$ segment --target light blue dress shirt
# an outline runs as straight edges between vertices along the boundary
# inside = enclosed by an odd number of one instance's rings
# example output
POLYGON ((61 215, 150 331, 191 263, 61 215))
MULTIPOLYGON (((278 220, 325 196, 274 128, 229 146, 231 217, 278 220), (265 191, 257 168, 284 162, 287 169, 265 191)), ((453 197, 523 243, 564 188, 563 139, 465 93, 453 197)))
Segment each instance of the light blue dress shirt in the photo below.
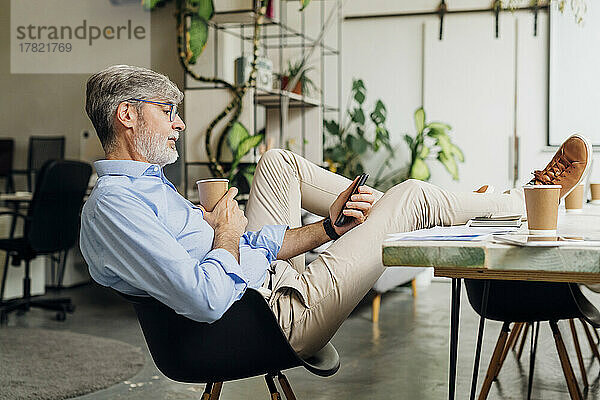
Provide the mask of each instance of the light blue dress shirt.
POLYGON ((264 226, 259 232, 246 232, 240 239, 240 263, 226 250, 221 248, 213 249, 214 230, 203 218, 202 210, 180 195, 166 178, 158 165, 128 160, 102 160, 94 163, 99 179, 83 208, 81 220, 80 247, 93 279, 100 284, 130 295, 150 295, 172 308, 178 313, 197 321, 212 322, 219 319, 233 302, 241 298, 247 287, 258 288, 265 281, 269 264, 277 258, 287 226, 264 226))

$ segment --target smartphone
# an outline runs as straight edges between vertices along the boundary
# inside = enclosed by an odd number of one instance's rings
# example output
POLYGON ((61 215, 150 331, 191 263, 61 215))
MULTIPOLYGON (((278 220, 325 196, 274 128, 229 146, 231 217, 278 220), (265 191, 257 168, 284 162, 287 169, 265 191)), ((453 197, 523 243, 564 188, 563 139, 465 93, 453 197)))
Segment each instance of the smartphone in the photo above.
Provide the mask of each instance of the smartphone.
POLYGON ((336 226, 340 227, 348 223, 351 217, 347 216, 343 214, 343 210, 346 204, 350 199, 352 195, 358 193, 358 187, 364 185, 369 176, 368 174, 364 173, 360 175, 358 180, 351 193, 348 197, 344 203, 344 206, 340 212, 335 222, 336 226))

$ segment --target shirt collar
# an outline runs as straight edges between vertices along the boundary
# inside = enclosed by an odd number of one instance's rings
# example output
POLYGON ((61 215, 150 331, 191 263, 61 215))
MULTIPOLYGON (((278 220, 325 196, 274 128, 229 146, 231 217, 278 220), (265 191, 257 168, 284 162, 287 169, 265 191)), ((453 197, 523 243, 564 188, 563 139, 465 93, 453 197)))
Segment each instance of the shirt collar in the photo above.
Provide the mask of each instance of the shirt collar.
POLYGON ((173 184, 164 176, 162 168, 157 164, 153 164, 145 162, 130 160, 99 160, 93 163, 99 178, 105 175, 118 175, 136 178, 143 176, 153 176, 158 177, 167 185, 177 192, 177 190, 173 184))
POLYGON ((99 177, 106 175, 123 175, 136 178, 143 176, 162 176, 162 171, 159 165, 145 162, 130 160, 99 160, 94 163, 94 166, 99 177))

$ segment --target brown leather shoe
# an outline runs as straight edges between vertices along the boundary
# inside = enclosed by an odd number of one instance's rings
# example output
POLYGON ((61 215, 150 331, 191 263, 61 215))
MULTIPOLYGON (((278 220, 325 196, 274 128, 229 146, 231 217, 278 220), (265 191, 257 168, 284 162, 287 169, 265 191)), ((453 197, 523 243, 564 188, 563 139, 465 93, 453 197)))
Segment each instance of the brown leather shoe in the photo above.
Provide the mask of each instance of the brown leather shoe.
POLYGON ((537 170, 533 172, 534 177, 528 184, 543 185, 561 185, 560 196, 561 199, 566 196, 584 179, 588 172, 592 161, 592 149, 587 138, 578 134, 574 134, 564 141, 550 162, 543 171, 537 170))

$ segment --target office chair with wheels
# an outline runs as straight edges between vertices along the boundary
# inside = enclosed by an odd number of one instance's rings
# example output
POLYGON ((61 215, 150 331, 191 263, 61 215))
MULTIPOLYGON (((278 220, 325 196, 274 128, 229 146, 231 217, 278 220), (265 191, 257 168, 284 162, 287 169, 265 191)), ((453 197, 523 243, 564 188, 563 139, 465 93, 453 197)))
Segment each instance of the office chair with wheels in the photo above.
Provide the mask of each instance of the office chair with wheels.
MULTIPOLYGON (((481 348, 481 340, 485 318, 503 322, 503 326, 494 350, 478 400, 486 399, 493 381, 496 377, 509 334, 511 322, 532 322, 532 341, 528 388, 528 400, 531 396, 539 322, 548 321, 553 333, 555 343, 571 399, 582 399, 582 395, 566 350, 557 322, 563 320, 579 318, 596 328, 600 327, 600 313, 587 299, 576 284, 568 283, 486 280, 464 279, 469 303, 481 318, 476 357, 476 364, 478 364, 481 348)), ((475 369, 472 385, 472 394, 474 393, 477 375, 475 369)))
MULTIPOLYGON (((89 164, 76 161, 48 161, 40 170, 31 202, 26 215, 15 212, 4 212, 0 214, 11 214, 24 220, 23 236, 0 239, 0 250, 7 251, 7 264, 10 257, 13 266, 19 266, 21 261, 25 261, 25 276, 23 280, 23 297, 0 303, 0 322, 6 322, 8 313, 15 310, 26 311, 31 307, 38 307, 57 311, 57 319, 64 320, 67 312, 72 312, 74 308, 69 298, 51 299, 39 299, 31 297, 30 261, 40 255, 47 255, 66 250, 73 246, 78 239, 80 211, 92 170, 89 164)), ((4 268, 0 291, 0 300, 3 299, 8 267, 4 268)))
POLYGON ((248 289, 240 300, 235 302, 219 320, 211 324, 194 321, 176 313, 167 306, 150 297, 131 296, 118 293, 133 304, 150 353, 157 367, 165 376, 178 382, 207 384, 202 400, 218 400, 222 382, 264 375, 272 399, 281 399, 275 385, 274 376, 278 379, 287 399, 295 399, 291 386, 281 371, 298 366, 302 366, 314 374, 322 376, 330 376, 336 373, 340 365, 338 353, 330 342, 310 359, 301 359, 291 347, 263 296, 256 290, 248 289))

